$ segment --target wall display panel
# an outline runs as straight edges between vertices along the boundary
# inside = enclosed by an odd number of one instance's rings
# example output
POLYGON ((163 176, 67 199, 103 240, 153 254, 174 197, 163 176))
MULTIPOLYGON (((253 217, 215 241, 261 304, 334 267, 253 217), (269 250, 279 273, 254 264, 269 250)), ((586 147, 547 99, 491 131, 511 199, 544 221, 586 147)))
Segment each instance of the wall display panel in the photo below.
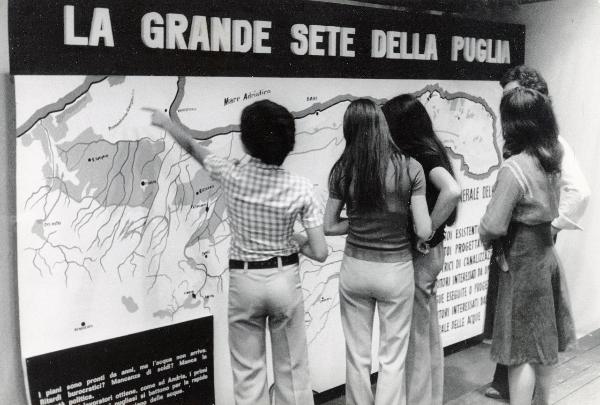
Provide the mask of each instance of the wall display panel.
MULTIPOLYGON (((185 15, 216 15, 272 22, 268 38, 274 43, 301 43, 290 39, 293 23, 356 28, 353 44, 362 43, 359 35, 366 33, 370 45, 376 25, 359 25, 382 18, 382 32, 393 31, 422 45, 420 52, 425 55, 427 33, 435 32, 437 60, 393 59, 369 56, 364 58, 341 56, 289 55, 280 47, 272 46, 271 54, 247 55, 246 69, 224 52, 198 53, 200 61, 193 75, 179 58, 184 51, 149 49, 139 37, 127 37, 128 45, 147 55, 139 61, 134 53, 123 62, 107 56, 101 48, 95 67, 87 64, 85 45, 67 45, 66 26, 72 22, 63 3, 50 1, 39 6, 60 14, 61 35, 56 37, 56 50, 35 66, 25 63, 34 51, 14 50, 25 43, 16 15, 28 19, 33 3, 19 1, 11 4, 11 64, 14 68, 17 115, 17 198, 20 319, 23 359, 28 359, 165 328, 173 328, 211 316, 214 321, 214 379, 216 404, 231 404, 231 386, 226 323, 229 229, 223 195, 218 185, 162 131, 150 126, 146 106, 162 109, 193 132, 194 137, 223 157, 246 160, 239 138, 239 119, 242 108, 257 100, 270 99, 287 107, 296 118, 296 147, 284 163, 287 168, 310 179, 323 203, 327 198, 327 174, 344 147, 342 120, 346 107, 356 98, 368 97, 380 104, 400 93, 415 93, 430 113, 436 132, 446 146, 463 191, 456 224, 446 230, 445 265, 438 282, 439 317, 445 346, 480 334, 483 327, 489 254, 480 244, 476 228, 489 200, 502 155, 498 111, 501 93, 497 78, 510 65, 522 63, 522 26, 482 24, 464 19, 448 27, 444 18, 429 16, 408 34, 403 25, 394 26, 390 13, 404 21, 420 17, 373 9, 310 4, 298 18, 280 7, 278 13, 248 10, 247 3, 231 1, 174 6, 170 1, 133 4, 130 11, 106 1, 97 7, 109 9, 115 49, 119 46, 116 21, 127 21, 139 28, 144 11, 185 15), (452 36, 486 38, 485 44, 507 41, 511 56, 510 61, 452 61, 452 36), (78 49, 82 57, 80 65, 67 63, 77 58, 78 49), (285 58, 298 58, 293 65, 285 58), (380 66, 383 78, 376 80, 380 66)), ((300 260, 313 388, 322 391, 344 383, 344 344, 339 312, 338 279, 345 238, 328 238, 330 256, 326 263, 300 260)), ((91 1, 79 10, 93 10, 91 1)), ((328 49, 322 41, 315 49, 328 49)))
POLYGON ((82 404, 94 405, 107 404, 123 405, 128 404, 180 404, 184 405, 213 404, 215 400, 212 349, 213 333, 211 316, 194 320, 74 347, 30 357, 26 361, 28 376, 29 395, 32 403, 41 405, 82 404))

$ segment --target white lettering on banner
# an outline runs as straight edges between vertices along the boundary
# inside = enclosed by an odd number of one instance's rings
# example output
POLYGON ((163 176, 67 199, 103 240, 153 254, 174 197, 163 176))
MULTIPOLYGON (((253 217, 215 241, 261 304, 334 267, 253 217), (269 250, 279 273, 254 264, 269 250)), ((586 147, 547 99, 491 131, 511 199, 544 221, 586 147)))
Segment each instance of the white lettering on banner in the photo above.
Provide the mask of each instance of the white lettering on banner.
POLYGON ((245 53, 251 50, 252 46, 252 26, 249 21, 243 20, 234 20, 232 23, 232 35, 231 39, 233 52, 245 53))
POLYGON ((103 38, 104 46, 109 47, 114 47, 114 39, 113 35, 109 9, 105 8, 94 8, 90 30, 89 37, 75 35, 75 7, 71 5, 65 5, 63 9, 64 35, 64 44, 75 46, 99 46, 100 40, 103 38))
POLYGON ((221 18, 212 17, 210 27, 210 35, 212 47, 211 48, 212 51, 220 51, 231 52, 231 19, 227 18, 219 19, 221 18))
MULTIPOLYGON (((144 45, 149 48, 158 49, 248 53, 271 53, 271 48, 268 43, 272 26, 272 21, 262 21, 234 20, 230 18, 210 17, 195 15, 190 20, 184 14, 168 13, 164 17, 156 12, 148 12, 141 18, 141 38, 144 45)), ((338 26, 293 24, 290 33, 292 40, 290 48, 294 55, 355 57, 355 50, 352 49, 356 28, 338 26)), ((371 58, 378 58, 413 60, 438 60, 436 34, 425 34, 425 41, 421 44, 422 34, 397 31, 386 31, 375 29, 371 31, 371 58)), ((510 41, 506 40, 456 36, 452 36, 451 45, 451 60, 457 62, 462 55, 462 61, 484 63, 511 64, 510 41)), ((74 46, 99 46, 101 39, 106 47, 115 47, 109 8, 94 8, 90 29, 89 36, 79 36, 75 34, 75 5, 64 5, 64 44, 74 46)))
POLYGON ((506 40, 501 40, 485 39, 469 37, 453 36, 451 48, 451 61, 458 61, 461 50, 464 61, 469 62, 478 61, 476 62, 485 63, 510 64, 510 42, 506 40))
POLYGON ((420 33, 412 33, 412 46, 410 52, 408 48, 408 32, 373 30, 371 37, 371 57, 376 58, 401 59, 430 60, 438 61, 437 50, 437 43, 435 34, 426 34, 425 41, 424 51, 421 53, 420 42, 420 33))
MULTIPOLYGON (((150 10, 141 17, 141 40, 146 47, 154 49, 183 50, 213 52, 270 54, 272 50, 269 43, 272 25, 271 21, 235 19, 197 15, 190 17, 177 13, 161 14, 150 10)), ((293 24, 290 29, 291 42, 290 51, 295 55, 355 57, 356 53, 354 49, 356 28, 339 26, 312 24, 293 24)), ((438 61, 437 39, 435 34, 413 33, 402 31, 371 29, 370 57, 398 60, 415 60, 438 61)), ((511 48, 509 40, 461 36, 453 35, 451 39, 450 59, 455 62, 462 61, 495 64, 511 64, 511 48)), ((66 4, 63 8, 64 44, 72 46, 99 46, 102 39, 104 47, 115 47, 115 44, 109 8, 94 8, 88 36, 75 34, 82 29, 76 26, 75 6, 66 4)))
POLYGON ((186 42, 184 38, 184 34, 188 27, 188 22, 185 16, 181 14, 168 13, 166 16, 166 24, 167 28, 166 33, 166 49, 187 49, 186 42))
POLYGON ((162 15, 156 12, 148 12, 141 19, 141 38, 145 46, 155 49, 171 49, 211 51, 215 52, 262 53, 271 53, 271 48, 268 44, 269 36, 269 30, 273 24, 269 21, 261 21, 233 20, 229 18, 198 16, 193 16, 190 25, 187 17, 182 14, 167 13, 165 21, 162 15))
POLYGON ((290 45, 290 49, 295 55, 330 56, 338 56, 338 48, 339 50, 339 56, 346 57, 355 57, 355 51, 349 48, 354 42, 355 28, 334 26, 314 25, 295 24, 291 27, 290 34, 294 40, 290 45), (323 42, 327 47, 320 47, 323 42))

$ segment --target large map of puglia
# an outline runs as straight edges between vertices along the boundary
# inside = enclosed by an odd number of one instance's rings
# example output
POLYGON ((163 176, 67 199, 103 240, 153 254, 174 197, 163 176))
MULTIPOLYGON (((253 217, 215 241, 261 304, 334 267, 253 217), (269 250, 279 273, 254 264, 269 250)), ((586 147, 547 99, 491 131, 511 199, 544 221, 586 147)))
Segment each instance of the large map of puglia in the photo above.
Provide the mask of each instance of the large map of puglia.
MULTIPOLYGON (((496 110, 500 95, 499 85, 492 82, 397 80, 301 79, 270 78, 17 76, 17 191, 19 286, 23 353, 27 357, 214 314, 216 333, 226 343, 226 294, 228 283, 228 250, 230 233, 223 194, 217 183, 163 131, 150 126, 150 117, 141 107, 160 108, 189 129, 193 136, 220 156, 241 160, 247 159, 240 144, 238 123, 242 108, 265 97, 286 106, 296 118, 297 142, 285 165, 291 171, 309 178, 323 203, 327 198, 327 174, 345 146, 342 129, 344 111, 352 100, 366 96, 381 104, 399 93, 415 93, 430 112, 436 131, 449 151, 460 183, 465 191, 483 185, 490 186, 501 161, 496 110)), ((339 317, 338 278, 344 238, 329 238, 330 256, 325 264, 303 259, 300 266, 305 297, 306 325, 315 389, 322 390, 343 382, 343 339, 339 317)), ((486 205, 482 198, 464 198, 455 229, 477 223, 486 205)), ((228 357, 225 343, 215 343, 215 350, 228 357)), ((449 250, 447 260, 454 262, 454 251, 449 250)), ((228 367, 215 365, 217 374, 228 367)))

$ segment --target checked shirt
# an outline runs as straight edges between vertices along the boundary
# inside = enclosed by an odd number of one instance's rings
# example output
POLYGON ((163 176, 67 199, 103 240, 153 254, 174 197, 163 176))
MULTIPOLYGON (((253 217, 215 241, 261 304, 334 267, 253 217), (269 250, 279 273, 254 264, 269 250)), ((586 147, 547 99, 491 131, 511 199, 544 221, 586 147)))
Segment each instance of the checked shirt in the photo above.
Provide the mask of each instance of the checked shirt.
POLYGON ((298 246, 292 239, 295 222, 298 218, 305 229, 322 225, 323 217, 322 205, 315 198, 312 185, 308 179, 294 175, 279 166, 266 164, 252 156, 247 162, 242 163, 221 158, 211 154, 205 158, 203 165, 215 181, 219 182, 224 192, 232 236, 229 255, 230 259, 246 261, 261 261, 277 256, 285 256, 298 252, 298 246))

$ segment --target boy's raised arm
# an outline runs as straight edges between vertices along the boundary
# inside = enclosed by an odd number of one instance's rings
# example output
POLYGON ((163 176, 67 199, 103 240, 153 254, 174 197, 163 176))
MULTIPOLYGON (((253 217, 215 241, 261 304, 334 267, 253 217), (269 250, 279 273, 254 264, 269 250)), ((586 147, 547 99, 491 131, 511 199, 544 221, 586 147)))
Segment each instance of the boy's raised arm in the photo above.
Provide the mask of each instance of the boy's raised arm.
POLYGON ((145 107, 142 109, 151 113, 151 124, 165 130, 171 134, 171 135, 181 147, 200 163, 203 164, 206 157, 213 152, 196 142, 185 128, 181 125, 171 120, 167 115, 156 109, 145 107))

